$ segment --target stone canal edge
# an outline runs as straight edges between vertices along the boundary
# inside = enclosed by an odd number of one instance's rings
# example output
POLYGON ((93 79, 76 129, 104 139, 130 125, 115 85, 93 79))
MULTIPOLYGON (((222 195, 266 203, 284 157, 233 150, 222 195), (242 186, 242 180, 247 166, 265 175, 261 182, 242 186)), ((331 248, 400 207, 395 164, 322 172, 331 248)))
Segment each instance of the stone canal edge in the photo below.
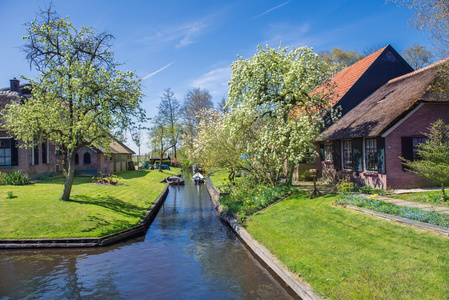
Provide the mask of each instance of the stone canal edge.
POLYGON ((271 269, 278 277, 302 299, 325 299, 315 293, 310 285, 302 281, 298 276, 293 273, 284 265, 264 246, 255 240, 237 220, 237 219, 232 213, 225 214, 221 205, 218 200, 220 195, 209 178, 206 179, 206 186, 212 202, 220 216, 220 218, 226 222, 253 253, 271 269))
POLYGON ((160 208, 166 199, 169 189, 168 183, 162 192, 146 212, 137 225, 102 237, 90 238, 70 238, 48 239, 4 239, 0 240, 0 249, 13 249, 36 248, 72 248, 108 246, 112 244, 124 241, 136 236, 143 235, 149 227, 155 218, 160 208))

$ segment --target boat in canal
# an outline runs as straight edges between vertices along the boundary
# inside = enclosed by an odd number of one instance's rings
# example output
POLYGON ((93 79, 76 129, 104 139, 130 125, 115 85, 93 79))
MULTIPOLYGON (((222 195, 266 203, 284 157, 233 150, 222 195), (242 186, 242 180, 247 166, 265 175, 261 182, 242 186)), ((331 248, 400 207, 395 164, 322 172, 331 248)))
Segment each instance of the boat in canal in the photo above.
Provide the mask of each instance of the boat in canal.
POLYGON ((193 182, 197 184, 204 183, 205 179, 203 175, 201 173, 197 172, 198 173, 195 173, 192 177, 193 182))
POLYGON ((162 181, 160 182, 165 182, 172 186, 175 186, 184 185, 185 183, 184 179, 180 178, 182 177, 174 176, 170 176, 168 177, 162 181))

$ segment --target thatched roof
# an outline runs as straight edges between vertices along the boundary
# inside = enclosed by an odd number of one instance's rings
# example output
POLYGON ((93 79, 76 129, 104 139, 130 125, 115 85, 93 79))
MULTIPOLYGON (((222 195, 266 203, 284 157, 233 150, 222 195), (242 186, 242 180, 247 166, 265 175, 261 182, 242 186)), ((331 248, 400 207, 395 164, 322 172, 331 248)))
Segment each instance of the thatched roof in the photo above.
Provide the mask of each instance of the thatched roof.
POLYGON ((420 103, 427 101, 440 101, 449 102, 448 96, 440 97, 442 95, 429 87, 436 79, 441 66, 449 61, 449 58, 446 59, 424 68, 393 79, 388 82, 355 107, 334 124, 322 133, 326 140, 334 140, 367 137, 372 137, 381 135, 420 103))
POLYGON ((90 147, 94 150, 102 153, 109 154, 135 154, 135 152, 122 143, 116 140, 111 138, 110 144, 109 145, 109 149, 104 148, 99 146, 97 147, 90 147))

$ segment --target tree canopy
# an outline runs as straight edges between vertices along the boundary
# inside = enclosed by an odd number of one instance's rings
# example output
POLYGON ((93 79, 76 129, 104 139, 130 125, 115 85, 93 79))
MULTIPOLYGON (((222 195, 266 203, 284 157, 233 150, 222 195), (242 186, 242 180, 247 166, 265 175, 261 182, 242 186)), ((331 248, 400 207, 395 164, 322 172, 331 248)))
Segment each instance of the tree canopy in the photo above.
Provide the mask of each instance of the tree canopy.
POLYGON ((355 50, 344 50, 341 48, 334 48, 330 51, 326 50, 318 52, 319 57, 326 63, 329 65, 332 72, 336 73, 357 62, 365 57, 365 54, 359 53, 355 50))
POLYGON ((26 78, 32 85, 32 98, 9 106, 3 113, 8 131, 25 142, 27 147, 32 147, 40 140, 48 140, 59 147, 66 177, 64 191, 61 199, 69 200, 74 176, 75 152, 84 146, 100 145, 108 149, 111 138, 123 136, 124 129, 132 127, 135 120, 143 121, 145 114, 140 105, 142 95, 140 81, 133 72, 128 71, 124 72, 118 69, 119 64, 115 62, 112 47, 113 36, 106 32, 98 32, 90 27, 76 28, 68 19, 60 18, 51 8, 40 12, 38 18, 26 24, 27 28, 26 44, 23 48, 31 67, 35 67, 40 72, 36 79, 26 78))
POLYGON ((395 3, 399 6, 414 10, 414 14, 410 21, 412 26, 419 30, 427 30, 430 34, 431 39, 433 40, 437 51, 444 57, 449 54, 449 2, 445 0, 388 0, 386 1, 395 3))
POLYGON ((330 77, 326 67, 316 54, 312 53, 311 49, 303 47, 297 49, 281 48, 276 49, 268 47, 264 49, 259 46, 256 55, 246 60, 241 57, 231 65, 232 75, 229 85, 229 90, 227 104, 229 111, 225 116, 222 123, 223 129, 232 145, 240 154, 232 156, 236 159, 245 159, 253 175, 260 181, 268 182, 272 184, 278 181, 283 171, 283 167, 287 166, 287 178, 291 179, 294 164, 298 163, 315 150, 314 142, 319 135, 323 124, 323 111, 330 111, 329 98, 330 87, 325 88, 326 92, 321 92, 315 88, 319 86, 326 86, 326 80, 330 77))
POLYGON ((416 70, 424 67, 428 65, 432 62, 433 56, 432 52, 429 50, 427 50, 425 46, 417 43, 414 43, 414 44, 407 48, 402 54, 402 55, 407 62, 416 70))

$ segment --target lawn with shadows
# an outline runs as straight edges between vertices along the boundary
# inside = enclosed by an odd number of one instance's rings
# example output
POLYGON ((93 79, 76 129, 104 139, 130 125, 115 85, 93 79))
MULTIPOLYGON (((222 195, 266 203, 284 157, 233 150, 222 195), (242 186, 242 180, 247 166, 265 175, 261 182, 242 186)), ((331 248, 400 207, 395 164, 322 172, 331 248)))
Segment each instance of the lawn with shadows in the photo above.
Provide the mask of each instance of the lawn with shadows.
POLYGON ((136 225, 165 187, 165 183, 158 183, 163 179, 171 175, 178 175, 180 170, 176 168, 162 172, 154 171, 130 171, 117 174, 122 178, 117 185, 106 185, 93 183, 91 177, 75 177, 70 201, 60 201, 64 183, 64 179, 56 179, 23 186, 0 186, 0 239, 60 238, 100 237, 136 225), (12 192, 15 198, 7 199, 8 192, 12 192))
POLYGON ((449 292, 449 257, 446 252, 449 247, 449 238, 437 234, 373 217, 332 205, 336 200, 335 194, 309 199, 309 193, 302 192, 294 194, 283 201, 247 219, 244 224, 249 233, 268 248, 293 272, 312 285, 315 291, 332 299, 447 299, 449 292))

